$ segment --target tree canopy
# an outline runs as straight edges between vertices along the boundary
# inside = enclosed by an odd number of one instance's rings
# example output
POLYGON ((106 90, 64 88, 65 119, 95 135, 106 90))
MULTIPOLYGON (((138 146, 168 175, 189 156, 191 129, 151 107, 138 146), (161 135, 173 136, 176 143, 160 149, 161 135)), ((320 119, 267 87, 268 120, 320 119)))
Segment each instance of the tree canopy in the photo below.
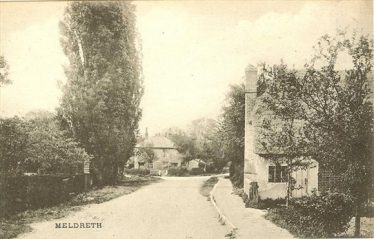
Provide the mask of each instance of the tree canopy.
POLYGON ((291 150, 297 155, 306 154, 310 155, 319 162, 321 168, 329 169, 335 174, 341 176, 341 182, 340 189, 354 196, 358 205, 362 205, 369 198, 372 191, 373 145, 373 110, 371 90, 372 76, 373 41, 365 36, 354 35, 349 37, 343 32, 339 32, 336 36, 325 35, 320 39, 315 47, 315 55, 302 71, 291 70, 284 64, 272 67, 264 65, 263 69, 264 95, 268 94, 267 105, 276 115, 287 121, 297 118, 303 122, 303 134, 307 143, 300 151, 296 152, 298 148, 291 144, 291 150), (338 63, 342 57, 351 64, 343 70, 338 70, 338 63))
POLYGON ((58 174, 71 175, 78 174, 83 172, 83 162, 91 158, 83 148, 79 147, 78 143, 67 136, 64 132, 60 130, 54 116, 40 116, 35 115, 27 120, 15 117, 6 119, 0 119, 0 142, 2 142, 0 146, 0 173, 6 175, 17 175, 25 173, 50 174, 58 174))
POLYGON ((222 158, 231 162, 230 171, 230 177, 236 187, 243 187, 244 159, 244 146, 245 124, 245 87, 243 83, 239 85, 232 85, 226 99, 225 105, 223 107, 223 112, 219 121, 219 125, 217 133, 218 142, 217 143, 222 154, 222 158))
POLYGON ((8 76, 9 72, 9 66, 6 61, 4 57, 0 55, 0 88, 3 85, 11 83, 11 82, 8 76))

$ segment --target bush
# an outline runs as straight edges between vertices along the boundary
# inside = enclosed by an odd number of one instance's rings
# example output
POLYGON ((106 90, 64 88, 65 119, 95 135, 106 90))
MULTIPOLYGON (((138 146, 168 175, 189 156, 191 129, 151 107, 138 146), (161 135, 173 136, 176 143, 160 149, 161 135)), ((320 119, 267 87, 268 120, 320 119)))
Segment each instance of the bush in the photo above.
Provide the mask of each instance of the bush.
POLYGON ((145 176, 150 174, 150 170, 148 169, 139 168, 137 169, 134 168, 130 169, 125 169, 124 172, 125 174, 132 175, 138 175, 145 176))
POLYGON ((284 207, 285 203, 286 200, 282 198, 274 199, 259 199, 258 202, 251 201, 245 193, 243 197, 242 197, 246 207, 260 209, 264 209, 275 208, 284 207))
POLYGON ((37 172, 40 174, 54 175, 58 174, 71 175, 82 173, 83 169, 83 161, 89 161, 92 159, 83 148, 79 147, 78 143, 71 138, 67 137, 64 132, 60 130, 56 122, 51 118, 36 118, 28 121, 28 127, 29 143, 27 147, 27 159, 20 165, 28 172, 37 172))
POLYGON ((187 169, 185 168, 172 168, 168 170, 168 176, 189 176, 189 173, 187 169))
POLYGON ((206 173, 216 173, 220 171, 212 164, 209 164, 207 165, 206 166, 206 173))
POLYGON ((83 161, 92 159, 83 148, 79 147, 77 142, 66 136, 64 132, 59 129, 53 118, 44 118, 32 119, 27 121, 15 117, 8 119, 0 119, 0 173, 6 175, 20 175, 24 173, 37 173, 43 175, 59 174, 68 175, 73 175, 82 173, 83 169, 83 161))
POLYGON ((15 174, 19 173, 19 164, 25 161, 27 157, 26 149, 28 144, 28 140, 27 127, 26 123, 17 117, 6 119, 0 119, 0 174, 15 174))
POLYGON ((192 168, 189 173, 192 175, 201 175, 205 173, 203 168, 192 168))
POLYGON ((69 199, 72 193, 82 192, 84 189, 84 175, 68 176, 42 175, 44 176, 9 176, 11 177, 1 176, 0 183, 0 217, 11 215, 15 213, 30 209, 40 208, 55 205, 68 199, 69 199))
POLYGON ((230 179, 234 187, 242 188, 243 187, 244 173, 244 166, 241 164, 236 165, 236 164, 232 163, 229 169, 230 177, 230 179))
POLYGON ((314 194, 309 197, 304 197, 291 200, 289 208, 277 208, 270 210, 266 218, 283 227, 300 237, 331 237, 337 234, 344 232, 348 229, 348 224, 353 215, 353 201, 348 195, 341 193, 323 193, 319 195, 314 194))

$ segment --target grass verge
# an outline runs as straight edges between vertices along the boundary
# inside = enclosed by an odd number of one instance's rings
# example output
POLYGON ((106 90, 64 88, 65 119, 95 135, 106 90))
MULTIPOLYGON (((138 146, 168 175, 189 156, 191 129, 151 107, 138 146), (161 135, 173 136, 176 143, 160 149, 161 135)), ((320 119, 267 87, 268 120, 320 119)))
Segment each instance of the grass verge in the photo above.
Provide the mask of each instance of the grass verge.
POLYGON ((200 189, 201 196, 202 194, 203 196, 208 198, 209 201, 209 196, 211 191, 216 183, 218 182, 218 178, 216 177, 210 177, 209 179, 204 182, 200 189))
POLYGON ((152 177, 138 177, 134 176, 120 181, 116 186, 106 186, 102 188, 94 188, 87 192, 78 194, 74 196, 69 200, 56 206, 46 208, 42 208, 34 210, 29 210, 19 213, 8 218, 0 218, 0 238, 5 239, 15 238, 18 234, 29 232, 33 229, 28 224, 36 222, 61 218, 66 216, 72 212, 80 210, 84 205, 91 204, 99 204, 110 200, 133 192, 144 186, 161 180, 160 178, 152 177))

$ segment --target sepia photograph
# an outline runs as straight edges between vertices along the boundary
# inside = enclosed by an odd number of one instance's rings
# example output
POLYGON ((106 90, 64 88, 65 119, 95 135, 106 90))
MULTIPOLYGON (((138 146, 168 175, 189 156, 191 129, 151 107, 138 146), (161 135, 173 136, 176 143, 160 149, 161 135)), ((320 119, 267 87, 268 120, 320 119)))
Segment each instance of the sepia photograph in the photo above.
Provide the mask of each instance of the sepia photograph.
POLYGON ((325 238, 374 238, 374 147, 373 0, 251 0, 231 1, 227 0, 73 1, 1 1, 0 6, 0 239, 232 239, 325 238))

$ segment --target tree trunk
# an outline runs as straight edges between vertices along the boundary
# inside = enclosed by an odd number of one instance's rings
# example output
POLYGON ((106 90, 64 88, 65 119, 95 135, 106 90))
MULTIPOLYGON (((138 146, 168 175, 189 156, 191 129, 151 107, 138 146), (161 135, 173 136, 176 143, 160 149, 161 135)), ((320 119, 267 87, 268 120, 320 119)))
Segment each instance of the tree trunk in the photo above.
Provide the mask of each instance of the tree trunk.
POLYGON ((119 180, 118 181, 119 177, 120 174, 119 173, 119 168, 118 161, 116 161, 114 165, 113 173, 114 175, 113 174, 114 178, 114 184, 117 184, 119 180))
POLYGON ((290 182, 290 173, 288 170, 287 175, 288 179, 287 188, 286 203, 286 207, 290 206, 289 205, 290 195, 290 185, 291 187, 290 182))
POLYGON ((286 203, 286 207, 289 207, 290 196, 291 192, 291 169, 290 171, 291 166, 290 166, 292 162, 289 158, 287 161, 288 166, 287 164, 287 188, 286 203))

